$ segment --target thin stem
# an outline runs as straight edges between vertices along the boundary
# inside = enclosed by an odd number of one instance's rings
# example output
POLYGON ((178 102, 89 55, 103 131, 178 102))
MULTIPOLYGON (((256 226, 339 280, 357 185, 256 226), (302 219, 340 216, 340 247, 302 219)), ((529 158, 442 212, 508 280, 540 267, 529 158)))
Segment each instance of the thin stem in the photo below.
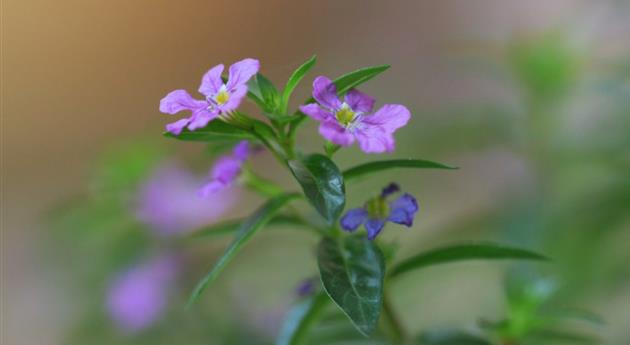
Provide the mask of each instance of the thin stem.
POLYGON ((389 326, 391 339, 394 344, 407 344, 408 340, 407 335, 402 324, 396 314, 394 310, 390 300, 387 294, 384 294, 383 299, 383 312, 389 326))
POLYGON ((274 183, 259 176, 247 168, 243 169, 241 177, 245 185, 263 196, 268 197, 274 197, 284 192, 282 188, 274 183))

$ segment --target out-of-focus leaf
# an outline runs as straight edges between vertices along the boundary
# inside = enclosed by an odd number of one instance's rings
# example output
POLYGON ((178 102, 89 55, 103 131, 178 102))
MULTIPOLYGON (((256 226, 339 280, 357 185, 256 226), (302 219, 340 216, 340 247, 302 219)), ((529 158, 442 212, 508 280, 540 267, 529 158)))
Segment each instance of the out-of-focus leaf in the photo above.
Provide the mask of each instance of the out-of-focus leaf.
POLYGON ((598 337, 591 335, 572 331, 549 329, 545 330, 540 330, 535 332, 528 337, 532 340, 538 340, 539 343, 546 343, 550 342, 554 343, 559 342, 563 344, 598 344, 602 342, 598 337))
POLYGON ((421 345, 492 345, 492 343, 482 338, 457 330, 442 330, 438 331, 433 331, 427 332, 418 337, 417 343, 421 345))
POLYGON ((383 281, 385 273, 385 265, 383 255, 375 244, 364 237, 356 236, 349 236, 341 239, 324 238, 320 243, 318 249, 318 264, 325 291, 350 319, 355 326, 362 334, 367 335, 373 331, 377 324, 382 306, 383 292, 383 281))
POLYGON ((265 225, 290 201, 298 197, 300 194, 284 194, 270 199, 239 226, 235 238, 208 274, 198 283, 190 297, 188 304, 189 306, 193 304, 209 284, 215 280, 225 267, 234 257, 247 242, 251 239, 253 235, 265 225))
POLYGON ((165 132, 163 135, 167 137, 185 141, 200 141, 205 142, 237 138, 238 139, 250 139, 254 138, 252 133, 222 121, 215 119, 206 126, 192 131, 185 129, 179 135, 175 135, 169 132, 165 132))
POLYGON ((276 342, 276 345, 296 345, 303 344, 308 334, 309 329, 313 326, 317 319, 329 300, 329 298, 326 294, 322 292, 310 298, 291 309, 285 319, 276 342))
POLYGON ((299 83, 313 66, 315 65, 316 61, 316 56, 314 55, 308 60, 303 64, 295 70, 287 82, 282 97, 281 108, 282 114, 286 114, 290 97, 292 93, 299 83))
POLYGON ((545 256, 528 250, 500 245, 487 243, 481 244, 460 244, 434 249, 420 254, 410 258, 400 263, 393 268, 390 273, 390 277, 394 277, 406 272, 434 265, 466 260, 477 260, 482 259, 487 260, 508 259, 531 260, 548 260, 545 256))
POLYGON ((292 160, 288 162, 290 169, 302 188, 309 201, 320 214, 331 224, 338 218, 344 207, 345 203, 345 188, 343 176, 336 165, 330 159, 323 155, 319 154, 312 154, 300 160, 292 160))
POLYGON ((426 160, 416 159, 396 159, 394 160, 387 160, 370 162, 353 167, 343 172, 344 178, 346 180, 350 180, 364 175, 378 172, 389 169, 400 168, 429 169, 458 169, 458 168, 449 166, 439 163, 426 160))

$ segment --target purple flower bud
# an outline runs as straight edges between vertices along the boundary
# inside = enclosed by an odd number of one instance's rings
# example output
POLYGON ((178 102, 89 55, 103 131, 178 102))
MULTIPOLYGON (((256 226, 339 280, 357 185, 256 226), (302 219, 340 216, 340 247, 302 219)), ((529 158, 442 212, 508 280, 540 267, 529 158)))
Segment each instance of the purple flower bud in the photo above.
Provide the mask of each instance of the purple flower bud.
POLYGON ((203 186, 199 192, 199 195, 204 198, 207 198, 227 189, 232 186, 241 174, 243 165, 249 157, 251 150, 247 141, 242 141, 234 147, 232 154, 220 157, 215 163, 212 169, 210 181, 203 186))

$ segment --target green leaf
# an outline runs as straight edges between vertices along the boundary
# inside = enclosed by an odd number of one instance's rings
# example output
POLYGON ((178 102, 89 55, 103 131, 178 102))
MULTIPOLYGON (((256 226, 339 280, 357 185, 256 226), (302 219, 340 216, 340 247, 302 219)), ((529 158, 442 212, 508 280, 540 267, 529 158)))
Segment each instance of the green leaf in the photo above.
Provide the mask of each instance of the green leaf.
POLYGON ((387 65, 379 65, 377 66, 366 67, 360 69, 341 76, 333 81, 337 89, 337 94, 340 96, 344 95, 351 89, 373 78, 377 75, 388 69, 391 66, 387 65))
POLYGON ((276 345, 296 345, 303 344, 307 336, 309 331, 315 323, 329 300, 329 297, 323 293, 319 293, 296 306, 289 311, 284 321, 278 337, 276 341, 276 345))
MULTIPOLYGON (((210 239, 218 237, 221 237, 232 234, 238 230, 240 224, 246 220, 244 219, 238 219, 236 220, 232 220, 209 226, 195 231, 188 236, 188 239, 193 240, 210 239)), ((268 225, 296 225, 303 226, 304 224, 299 218, 287 215, 277 215, 268 222, 268 225)))
POLYGON ((266 113, 273 113, 277 111, 280 100, 280 97, 278 91, 271 81, 262 75, 263 74, 258 73, 255 77, 264 105, 265 105, 263 109, 266 113))
POLYGON ((444 247, 431 250, 410 258, 396 265, 391 271, 389 276, 394 277, 406 272, 434 265, 466 260, 473 260, 484 259, 488 260, 507 259, 538 260, 549 260, 544 256, 528 250, 500 245, 482 243, 484 244, 461 244, 444 247))
POLYGON ((291 94, 310 69, 315 65, 316 61, 316 57, 314 54, 312 57, 299 67, 295 70, 289 79, 285 87, 282 97, 281 108, 282 114, 286 114, 291 94))
POLYGON ((491 345, 492 343, 486 340, 464 332, 456 330, 440 330, 438 331, 432 331, 422 334, 418 339, 418 343, 422 345, 491 345))
POLYGON ((229 139, 253 139, 254 137, 251 133, 247 131, 222 121, 215 119, 202 128, 192 131, 185 129, 179 135, 175 135, 169 132, 165 132, 163 135, 167 137, 185 141, 197 141, 206 142, 229 139))
MULTIPOLYGON (((346 94, 349 90, 373 78, 389 68, 389 65, 380 65, 376 66, 366 67, 341 76, 332 81, 337 89, 337 95, 342 96, 346 94)), ((298 111, 290 118, 294 129, 296 127, 307 117, 299 111, 298 111)), ((304 102, 304 104, 312 103, 315 101, 312 97, 304 102)))
POLYGON ((344 179, 349 180, 357 178, 364 175, 395 168, 404 168, 427 169, 458 169, 455 167, 447 166, 447 165, 426 160, 416 159, 397 159, 393 160, 387 160, 370 162, 353 167, 343 172, 344 179))
POLYGON ((302 160, 292 160, 288 162, 290 168, 293 174, 302 187, 305 194, 309 201, 322 216, 331 224, 337 219, 343 210, 345 203, 345 187, 343 177, 337 166, 331 160, 325 156, 320 154, 313 154, 303 158, 302 160))
POLYGON ((385 264, 383 256, 378 247, 371 241, 364 237, 354 236, 349 236, 341 239, 324 238, 320 243, 318 249, 318 264, 323 285, 326 292, 350 319, 357 329, 364 335, 370 334, 376 327, 382 306, 383 294, 383 281, 385 273, 385 264))
POLYGON ((251 238, 259 230, 264 226, 291 200, 300 196, 294 193, 292 194, 284 194, 270 199, 240 225, 234 239, 221 257, 216 263, 210 272, 198 283, 190 297, 187 306, 191 306, 197 299, 209 284, 215 280, 225 267, 251 238))

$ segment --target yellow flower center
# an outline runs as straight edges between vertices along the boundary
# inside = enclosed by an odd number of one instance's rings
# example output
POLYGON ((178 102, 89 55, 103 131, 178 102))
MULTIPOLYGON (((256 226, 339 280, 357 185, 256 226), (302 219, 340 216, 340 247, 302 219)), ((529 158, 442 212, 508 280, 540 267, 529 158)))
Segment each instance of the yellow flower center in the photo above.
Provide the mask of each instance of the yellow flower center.
POLYGON ((229 101, 230 96, 228 92, 224 90, 222 90, 216 95, 215 100, 218 105, 223 105, 229 101))
POLYGON ((340 109, 335 114, 338 121, 340 123, 344 126, 348 126, 354 119, 356 114, 347 104, 343 103, 340 109))
POLYGON ((381 197, 377 197, 370 200, 366 203, 365 207, 367 211, 370 218, 373 219, 382 219, 386 218, 389 214, 390 210, 389 211, 389 206, 385 199, 381 197))

